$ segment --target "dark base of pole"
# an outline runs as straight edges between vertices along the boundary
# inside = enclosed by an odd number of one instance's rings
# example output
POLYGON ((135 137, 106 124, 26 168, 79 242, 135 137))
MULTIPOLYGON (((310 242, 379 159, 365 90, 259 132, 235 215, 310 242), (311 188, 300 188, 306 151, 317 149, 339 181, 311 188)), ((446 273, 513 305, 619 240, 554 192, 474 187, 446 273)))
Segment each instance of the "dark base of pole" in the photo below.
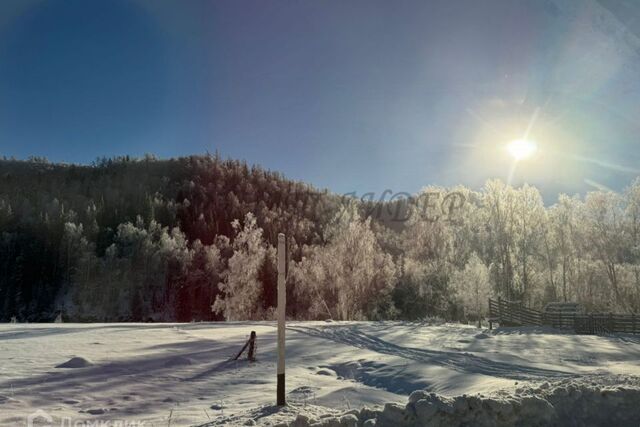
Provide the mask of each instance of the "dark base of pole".
POLYGON ((286 404, 285 401, 285 374, 278 374, 277 377, 277 406, 283 406, 286 404))

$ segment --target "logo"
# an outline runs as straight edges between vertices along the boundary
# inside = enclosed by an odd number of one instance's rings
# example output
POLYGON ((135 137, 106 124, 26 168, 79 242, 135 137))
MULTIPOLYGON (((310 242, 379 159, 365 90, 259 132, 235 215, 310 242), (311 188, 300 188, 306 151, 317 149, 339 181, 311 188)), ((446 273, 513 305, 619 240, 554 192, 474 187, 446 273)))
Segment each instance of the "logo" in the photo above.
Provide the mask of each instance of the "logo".
POLYGON ((69 417, 63 417, 54 423, 54 417, 43 410, 39 409, 27 417, 27 427, 83 427, 144 427, 147 422, 140 420, 131 420, 119 419, 103 420, 79 419, 75 420, 69 417))
POLYGON ((53 419, 48 413, 40 409, 35 412, 31 414, 27 417, 27 427, 52 427, 53 419))

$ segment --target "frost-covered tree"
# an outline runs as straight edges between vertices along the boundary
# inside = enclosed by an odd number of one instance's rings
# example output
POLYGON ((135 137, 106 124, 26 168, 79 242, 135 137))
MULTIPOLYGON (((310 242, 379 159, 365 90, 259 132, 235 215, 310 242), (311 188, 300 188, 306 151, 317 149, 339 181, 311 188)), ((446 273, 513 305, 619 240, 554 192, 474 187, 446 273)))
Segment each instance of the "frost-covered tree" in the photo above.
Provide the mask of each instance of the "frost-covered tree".
POLYGON ((498 181, 488 181, 483 190, 482 204, 484 208, 481 212, 486 229, 486 256, 489 261, 493 284, 497 293, 508 299, 514 299, 518 297, 515 287, 515 275, 516 229, 516 195, 514 189, 498 181))
POLYGON ((631 282, 629 286, 629 298, 633 311, 637 312, 640 311, 640 179, 636 179, 631 186, 626 189, 624 195, 626 201, 625 216, 625 228, 627 240, 625 244, 625 260, 626 268, 631 272, 631 282))
POLYGON ((395 266, 390 256, 381 251, 370 225, 370 219, 362 220, 354 205, 349 205, 334 218, 325 235, 328 244, 313 248, 307 252, 297 267, 297 288, 298 300, 308 307, 308 316, 312 318, 331 318, 339 320, 382 318, 393 315, 393 309, 391 301, 391 293, 396 275, 395 266))
POLYGON ((578 199, 564 195, 560 195, 557 203, 548 209, 546 224, 543 230, 544 236, 545 254, 549 278, 549 286, 554 290, 551 298, 555 299, 558 294, 562 301, 568 301, 575 295, 574 282, 578 242, 578 215, 580 207, 580 203, 578 199), (559 293, 555 290, 559 286, 559 293))
POLYGON ((527 304, 531 304, 537 290, 543 289, 540 271, 544 270, 544 263, 540 256, 542 252, 546 215, 541 196, 537 188, 525 185, 515 191, 515 219, 511 233, 513 237, 515 252, 514 263, 516 271, 515 280, 516 290, 520 299, 527 304))
POLYGON ((448 217, 447 209, 443 209, 447 192, 440 188, 430 187, 425 189, 416 197, 416 203, 409 207, 409 218, 401 235, 400 242, 401 254, 397 262, 401 267, 397 286, 394 291, 394 301, 397 308, 406 317, 411 319, 433 316, 451 317, 453 297, 450 287, 451 273, 456 262, 464 262, 456 259, 454 254, 460 254, 466 251, 461 245, 457 245, 454 230, 460 223, 452 223, 448 217))
POLYGON ((467 262, 463 270, 456 271, 453 275, 452 281, 458 301, 462 305, 464 317, 474 319, 478 321, 486 316, 488 308, 487 300, 491 294, 491 287, 488 268, 474 252, 467 262))
POLYGON ((263 231, 257 226, 255 216, 250 213, 245 216, 243 224, 236 220, 232 224, 237 233, 233 241, 233 255, 228 262, 228 267, 223 273, 223 281, 218 285, 222 294, 217 297, 213 307, 214 311, 224 315, 225 319, 231 320, 259 319, 264 317, 264 312, 261 301, 263 289, 259 276, 265 257, 274 257, 274 248, 267 245, 262 237, 263 231))
POLYGON ((604 270, 614 297, 613 303, 619 307, 627 307, 627 303, 623 296, 621 282, 620 271, 624 253, 625 231, 623 225, 623 217, 624 213, 623 200, 620 195, 612 192, 595 192, 587 194, 582 212, 582 227, 584 250, 591 255, 593 261, 597 261, 604 270))

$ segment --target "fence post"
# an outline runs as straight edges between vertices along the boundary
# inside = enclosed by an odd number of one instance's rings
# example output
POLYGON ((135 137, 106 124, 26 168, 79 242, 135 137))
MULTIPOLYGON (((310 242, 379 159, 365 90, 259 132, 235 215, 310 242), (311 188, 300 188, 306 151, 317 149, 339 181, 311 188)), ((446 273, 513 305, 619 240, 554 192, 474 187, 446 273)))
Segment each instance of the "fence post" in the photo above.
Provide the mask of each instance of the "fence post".
POLYGON ((635 313, 632 313, 631 318, 632 316, 632 333, 636 334, 636 330, 635 323, 636 325, 635 318, 635 313))
POLYGON ((502 298, 500 297, 498 297, 498 314, 499 322, 502 328, 503 321, 502 323, 502 298))
POLYGON ((277 297, 277 318, 278 322, 277 336, 278 348, 277 371, 277 406, 283 406, 286 404, 285 399, 285 324, 286 302, 286 242, 284 233, 278 233, 278 249, 277 254, 278 258, 277 297))
POLYGON ((488 310, 489 316, 488 314, 489 325, 489 329, 492 330, 492 323, 493 315, 491 302, 491 298, 488 298, 488 306, 489 312, 488 310))
POLYGON ((561 309, 559 313, 559 318, 558 322, 559 326, 558 327, 559 329, 563 329, 564 324, 563 323, 563 312, 561 309))
POLYGON ((615 332, 615 325, 613 319, 613 314, 611 311, 609 314, 609 318, 608 327, 609 331, 607 332, 611 333, 615 332))

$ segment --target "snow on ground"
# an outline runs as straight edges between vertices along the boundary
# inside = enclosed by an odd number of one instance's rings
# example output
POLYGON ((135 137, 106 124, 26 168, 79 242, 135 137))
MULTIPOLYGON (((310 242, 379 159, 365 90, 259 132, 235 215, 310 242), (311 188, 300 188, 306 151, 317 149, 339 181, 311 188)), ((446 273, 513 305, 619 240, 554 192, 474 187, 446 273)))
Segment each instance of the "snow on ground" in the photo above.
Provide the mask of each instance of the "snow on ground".
POLYGON ((39 409, 55 419, 144 422, 148 426, 216 425, 275 424, 293 420, 299 413, 329 426, 350 410, 343 423, 348 426, 352 419, 378 418, 378 425, 385 425, 385 417, 403 416, 411 426, 424 413, 446 425, 459 422, 490 425, 525 415, 531 420, 530 411, 550 417, 544 402, 554 402, 589 414, 588 408, 618 408, 623 417, 618 420, 621 426, 630 419, 638 426, 630 407, 640 408, 640 383, 633 376, 640 375, 640 336, 579 336, 542 328, 500 328, 491 332, 464 325, 397 322, 290 322, 287 331, 287 409, 275 409, 276 329, 273 322, 232 322, 226 323, 157 324, 0 324, 0 425, 25 425, 28 415, 39 409), (229 360, 243 345, 251 330, 257 331, 258 362, 229 360), (426 395, 414 395, 407 405, 408 395, 417 390, 426 390, 426 395), (470 411, 483 416, 477 419, 468 419, 470 411), (457 414, 463 406, 468 412, 457 414))

